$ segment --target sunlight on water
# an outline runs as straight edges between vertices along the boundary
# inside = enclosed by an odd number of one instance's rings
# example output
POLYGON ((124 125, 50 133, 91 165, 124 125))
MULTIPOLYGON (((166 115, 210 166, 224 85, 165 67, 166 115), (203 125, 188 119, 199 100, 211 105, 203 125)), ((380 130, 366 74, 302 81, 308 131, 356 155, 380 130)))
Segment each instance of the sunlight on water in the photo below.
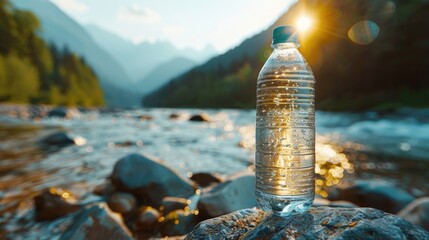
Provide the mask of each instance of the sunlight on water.
POLYGON ((342 153, 343 149, 341 146, 336 145, 332 143, 324 143, 325 138, 318 136, 316 139, 316 164, 315 168, 316 176, 316 193, 323 197, 327 197, 328 193, 327 189, 330 187, 341 183, 341 179, 343 178, 346 173, 354 173, 354 169, 352 165, 344 153, 342 153))

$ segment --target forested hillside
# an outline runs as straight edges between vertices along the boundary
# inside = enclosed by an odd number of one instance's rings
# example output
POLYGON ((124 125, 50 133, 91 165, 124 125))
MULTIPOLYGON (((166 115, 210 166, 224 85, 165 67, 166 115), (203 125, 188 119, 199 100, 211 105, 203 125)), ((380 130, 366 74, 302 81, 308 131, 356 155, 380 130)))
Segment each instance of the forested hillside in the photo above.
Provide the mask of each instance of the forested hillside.
POLYGON ((100 106, 104 104, 103 95, 97 77, 89 66, 85 62, 85 60, 80 58, 66 49, 58 49, 54 46, 50 46, 37 35, 37 31, 41 28, 38 20, 32 13, 15 9, 7 0, 0 0, 0 102, 28 103, 39 104, 94 106, 100 106))
MULTIPOLYGON (((274 27, 280 25, 293 25, 302 12, 316 20, 312 31, 302 38, 301 51, 313 69, 316 76, 316 104, 319 109, 336 110, 391 109, 404 106, 421 107, 429 107, 429 60, 428 56, 429 52, 429 19, 426 15, 429 11, 429 2, 421 0, 406 1, 368 0, 301 0, 287 11, 279 20, 266 30, 245 41, 241 45, 174 79, 167 85, 143 99, 143 105, 162 107, 248 107, 253 108, 255 105, 256 81, 258 73, 271 51, 271 32, 274 27), (379 34, 372 43, 359 44, 351 39, 350 30, 353 25, 364 20, 370 20, 379 27, 379 34)), ((356 33, 366 35, 370 29, 365 27, 356 33)))

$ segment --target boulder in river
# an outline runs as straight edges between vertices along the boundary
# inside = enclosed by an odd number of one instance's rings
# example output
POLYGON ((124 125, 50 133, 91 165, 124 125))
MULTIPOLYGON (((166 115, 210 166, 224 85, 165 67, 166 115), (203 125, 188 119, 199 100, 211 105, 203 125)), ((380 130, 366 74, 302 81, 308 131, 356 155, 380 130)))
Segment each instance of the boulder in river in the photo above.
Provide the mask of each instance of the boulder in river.
POLYGON ((375 208, 391 213, 396 213, 402 209, 416 198, 405 191, 388 182, 379 180, 359 180, 353 185, 349 187, 345 188, 339 188, 328 198, 331 200, 344 200, 349 201, 362 207, 370 207, 375 208))
POLYGON ((196 173, 191 175, 190 179, 197 183, 198 185, 202 187, 206 187, 212 184, 214 184, 222 182, 223 181, 219 178, 210 173, 206 173, 202 172, 204 173, 196 173))
POLYGON ((207 215, 207 217, 215 217, 235 211, 240 209, 254 207, 257 205, 255 193, 255 176, 251 173, 241 173, 230 178, 225 182, 224 182, 202 192, 198 205, 198 209, 200 209, 203 215, 207 215))
POLYGON ((82 208, 81 206, 67 202, 73 197, 72 193, 66 190, 59 188, 51 188, 43 192, 39 195, 34 198, 35 208, 35 216, 37 221, 53 220, 59 218, 76 211, 82 208))
POLYGON ((129 193, 120 192, 116 192, 109 196, 109 197, 107 202, 111 210, 115 212, 121 213, 125 213, 129 212, 135 208, 136 206, 136 199, 133 195, 129 193))
POLYGON ((169 115, 169 119, 174 120, 178 119, 180 116, 180 115, 176 113, 172 113, 169 115))
POLYGON ((59 132, 56 132, 47 136, 40 140, 41 145, 44 147, 64 147, 66 146, 75 144, 75 140, 68 135, 67 133, 61 131, 57 131, 59 132))
POLYGON ((133 239, 131 233, 127 228, 122 222, 119 216, 109 210, 105 203, 98 203, 100 204, 90 205, 86 207, 76 214, 73 219, 73 223, 64 233, 59 240, 91 239, 106 239, 129 240, 133 239))
POLYGON ((153 116, 149 115, 141 115, 137 117, 139 120, 144 121, 152 120, 155 118, 153 116))
POLYGON ((138 212, 135 224, 137 232, 138 231, 154 231, 158 226, 161 215, 159 211, 151 207, 142 207, 138 212))
POLYGON ((200 114, 197 114, 190 117, 189 121, 202 122, 208 122, 210 121, 210 117, 206 114, 202 114, 204 113, 200 114))
POLYGON ((320 207, 318 208, 313 208, 307 213, 299 215, 292 215, 288 217, 282 217, 275 215, 270 215, 262 211, 255 208, 242 210, 216 218, 207 220, 199 223, 187 237, 186 239, 363 239, 413 239, 418 240, 429 239, 429 233, 424 230, 397 216, 393 215, 371 208, 340 208, 320 207))
POLYGON ((428 231, 429 231, 429 197, 424 197, 415 200, 398 213, 398 217, 399 216, 409 221, 414 224, 422 227, 428 231))
POLYGON ((159 205, 164 197, 170 196, 179 197, 187 197, 194 194, 196 188, 193 182, 183 177, 173 169, 166 165, 160 160, 147 155, 131 154, 117 161, 114 167, 111 179, 114 184, 117 188, 127 192, 132 192, 142 199, 147 200, 152 204, 159 205))
POLYGON ((55 117, 62 118, 66 118, 68 114, 67 109, 63 108, 55 108, 51 110, 48 113, 48 117, 55 117))

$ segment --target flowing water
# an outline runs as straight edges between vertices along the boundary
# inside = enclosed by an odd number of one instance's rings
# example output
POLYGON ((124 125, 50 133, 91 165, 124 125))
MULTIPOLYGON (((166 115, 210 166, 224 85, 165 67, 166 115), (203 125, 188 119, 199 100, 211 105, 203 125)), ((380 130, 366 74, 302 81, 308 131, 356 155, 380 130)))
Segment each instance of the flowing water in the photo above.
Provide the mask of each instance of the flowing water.
MULTIPOLYGON (((70 119, 46 118, 35 120, 28 120, 11 117, 4 113, 0 114, 0 238, 19 239, 19 235, 30 237, 47 235, 42 230, 45 223, 35 223, 32 219, 32 198, 44 189, 51 187, 61 187, 71 190, 79 201, 91 201, 94 196, 91 192, 95 186, 103 182, 109 176, 116 161, 129 153, 148 153, 162 159, 185 177, 198 172, 211 172, 227 175, 247 169, 253 170, 255 142, 255 110, 249 110, 140 109, 107 112, 93 111, 80 112, 70 119), (59 130, 66 131, 75 138, 78 144, 55 151, 42 150, 38 146, 39 139, 59 130), (187 120, 191 115, 205 111, 211 118, 210 122, 191 122, 187 120), (171 113, 178 113, 180 118, 173 120, 169 118, 171 113), (151 121, 147 116, 154 117, 151 121)), ((320 112, 316 113, 316 193, 326 198, 330 187, 349 183, 357 179, 379 178, 394 182, 415 196, 429 195, 429 127, 429 111, 404 109, 392 114, 381 115, 374 113, 357 114, 349 113, 332 113, 320 112)))

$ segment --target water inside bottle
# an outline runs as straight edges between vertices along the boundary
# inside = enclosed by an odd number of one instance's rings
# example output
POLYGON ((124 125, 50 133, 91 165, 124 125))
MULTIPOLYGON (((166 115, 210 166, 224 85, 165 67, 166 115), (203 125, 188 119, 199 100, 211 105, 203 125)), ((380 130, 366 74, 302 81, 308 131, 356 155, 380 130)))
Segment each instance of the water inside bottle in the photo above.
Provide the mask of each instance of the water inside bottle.
POLYGON ((314 197, 314 164, 315 158, 314 95, 315 80, 309 67, 304 60, 296 63, 290 62, 285 67, 281 64, 268 67, 262 70, 258 78, 257 103, 256 138, 256 192, 259 203, 264 210, 272 210, 282 215, 286 215, 292 212, 302 212, 307 210, 312 204, 314 197))

